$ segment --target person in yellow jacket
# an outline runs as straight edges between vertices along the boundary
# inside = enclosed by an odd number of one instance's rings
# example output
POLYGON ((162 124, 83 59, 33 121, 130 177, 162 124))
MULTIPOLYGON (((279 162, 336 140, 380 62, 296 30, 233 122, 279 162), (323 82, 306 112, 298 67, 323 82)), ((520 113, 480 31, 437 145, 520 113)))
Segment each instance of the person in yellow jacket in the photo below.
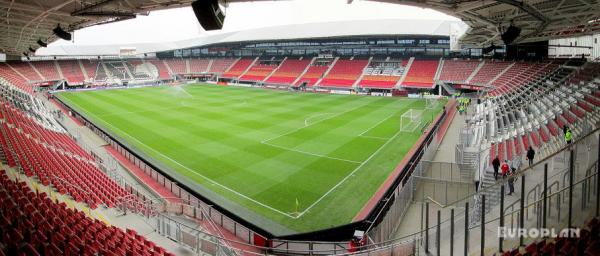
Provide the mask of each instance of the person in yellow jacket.
POLYGON ((571 144, 572 140, 572 133, 570 129, 567 129, 564 135, 565 136, 565 140, 567 144, 571 144))

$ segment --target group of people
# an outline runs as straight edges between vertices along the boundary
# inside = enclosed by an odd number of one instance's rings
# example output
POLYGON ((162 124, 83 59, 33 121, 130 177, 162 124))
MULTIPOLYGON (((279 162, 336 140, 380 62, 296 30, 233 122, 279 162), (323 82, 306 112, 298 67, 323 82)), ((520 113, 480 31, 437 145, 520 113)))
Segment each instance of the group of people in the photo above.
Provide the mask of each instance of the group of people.
POLYGON ((462 115, 464 112, 466 115, 467 109, 467 108, 471 103, 471 98, 468 98, 464 97, 462 98, 457 98, 457 104, 456 106, 459 114, 462 115))
MULTIPOLYGON (((494 179, 496 180, 498 179, 499 171, 501 170, 502 179, 508 177, 508 181, 509 191, 508 195, 512 195, 514 192, 514 183, 516 180, 516 172, 520 169, 521 165, 521 157, 516 157, 510 162, 506 159, 501 163, 498 156, 493 159, 492 164, 494 172, 494 179)), ((531 166, 532 162, 535 152, 531 147, 530 147, 528 151, 527 157, 531 166), (530 151, 531 152, 531 159, 530 156, 530 151)))
MULTIPOLYGON (((492 161, 492 165, 494 173, 494 179, 497 180, 499 175, 503 178, 508 177, 508 181, 509 191, 508 195, 512 195, 514 192, 514 183, 516 180, 516 172, 520 169, 521 165, 521 157, 516 157, 511 161, 505 159, 502 163, 500 160, 498 155, 492 161)), ((530 146, 527 151, 526 156, 530 167, 532 165, 536 153, 534 149, 530 146)), ((476 173, 477 177, 475 178, 476 190, 478 190, 479 184, 479 173, 476 173)))

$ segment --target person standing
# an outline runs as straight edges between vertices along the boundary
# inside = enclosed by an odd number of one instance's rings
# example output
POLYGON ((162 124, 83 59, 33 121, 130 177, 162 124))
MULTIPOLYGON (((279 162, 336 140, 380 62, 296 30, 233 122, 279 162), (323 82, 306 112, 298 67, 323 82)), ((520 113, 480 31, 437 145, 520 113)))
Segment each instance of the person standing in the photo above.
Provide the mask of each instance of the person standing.
POLYGON ((494 179, 497 180, 498 173, 500 165, 500 161, 498 157, 499 156, 497 156, 493 159, 492 164, 494 172, 494 179))
POLYGON ((509 170, 510 168, 508 162, 508 160, 504 160, 504 163, 503 161, 501 168, 503 178, 504 177, 505 177, 509 174, 509 170))
POLYGON ((527 152, 526 156, 528 160, 529 165, 530 167, 533 163, 533 160, 535 156, 535 152, 533 148, 531 147, 533 146, 530 146, 527 152))
POLYGON ((476 170, 474 175, 475 191, 478 192, 478 190, 480 182, 480 171, 478 170, 476 170))
POLYGON ((564 136, 565 136, 565 140, 567 144, 571 144, 572 140, 572 134, 571 130, 567 128, 567 129, 564 136))
POLYGON ((512 194, 514 191, 514 183, 515 179, 516 171, 513 170, 509 175, 508 182, 509 187, 509 191, 508 195, 512 195, 512 194))

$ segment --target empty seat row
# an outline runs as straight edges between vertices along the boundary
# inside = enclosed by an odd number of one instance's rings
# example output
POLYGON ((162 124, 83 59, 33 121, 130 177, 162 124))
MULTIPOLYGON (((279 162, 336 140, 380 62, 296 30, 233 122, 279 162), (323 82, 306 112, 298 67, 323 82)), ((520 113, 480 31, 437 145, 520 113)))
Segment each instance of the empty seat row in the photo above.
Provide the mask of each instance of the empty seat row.
POLYGON ((133 230, 123 230, 116 227, 107 225, 100 221, 87 217, 83 212, 66 207, 65 203, 54 202, 44 193, 32 192, 25 182, 16 182, 11 180, 4 170, 0 170, 0 239, 4 246, 0 251, 6 255, 26 255, 30 256, 43 255, 144 255, 149 256, 172 255, 159 246, 143 237, 133 230))

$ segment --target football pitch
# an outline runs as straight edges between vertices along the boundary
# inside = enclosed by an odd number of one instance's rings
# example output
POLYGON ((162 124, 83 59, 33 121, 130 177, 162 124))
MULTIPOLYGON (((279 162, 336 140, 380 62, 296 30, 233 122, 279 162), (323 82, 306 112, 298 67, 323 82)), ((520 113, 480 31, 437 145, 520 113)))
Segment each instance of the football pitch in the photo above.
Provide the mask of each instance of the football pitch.
POLYGON ((401 115, 411 109, 425 109, 425 100, 417 99, 287 92, 262 89, 208 85, 190 85, 180 87, 155 87, 58 93, 57 97, 98 126, 132 147, 137 152, 150 158, 181 183, 197 191, 217 204, 276 235, 285 235, 328 228, 350 223, 422 134, 422 128, 441 112, 443 101, 434 110, 424 110, 421 124, 412 131, 400 131, 401 115))

